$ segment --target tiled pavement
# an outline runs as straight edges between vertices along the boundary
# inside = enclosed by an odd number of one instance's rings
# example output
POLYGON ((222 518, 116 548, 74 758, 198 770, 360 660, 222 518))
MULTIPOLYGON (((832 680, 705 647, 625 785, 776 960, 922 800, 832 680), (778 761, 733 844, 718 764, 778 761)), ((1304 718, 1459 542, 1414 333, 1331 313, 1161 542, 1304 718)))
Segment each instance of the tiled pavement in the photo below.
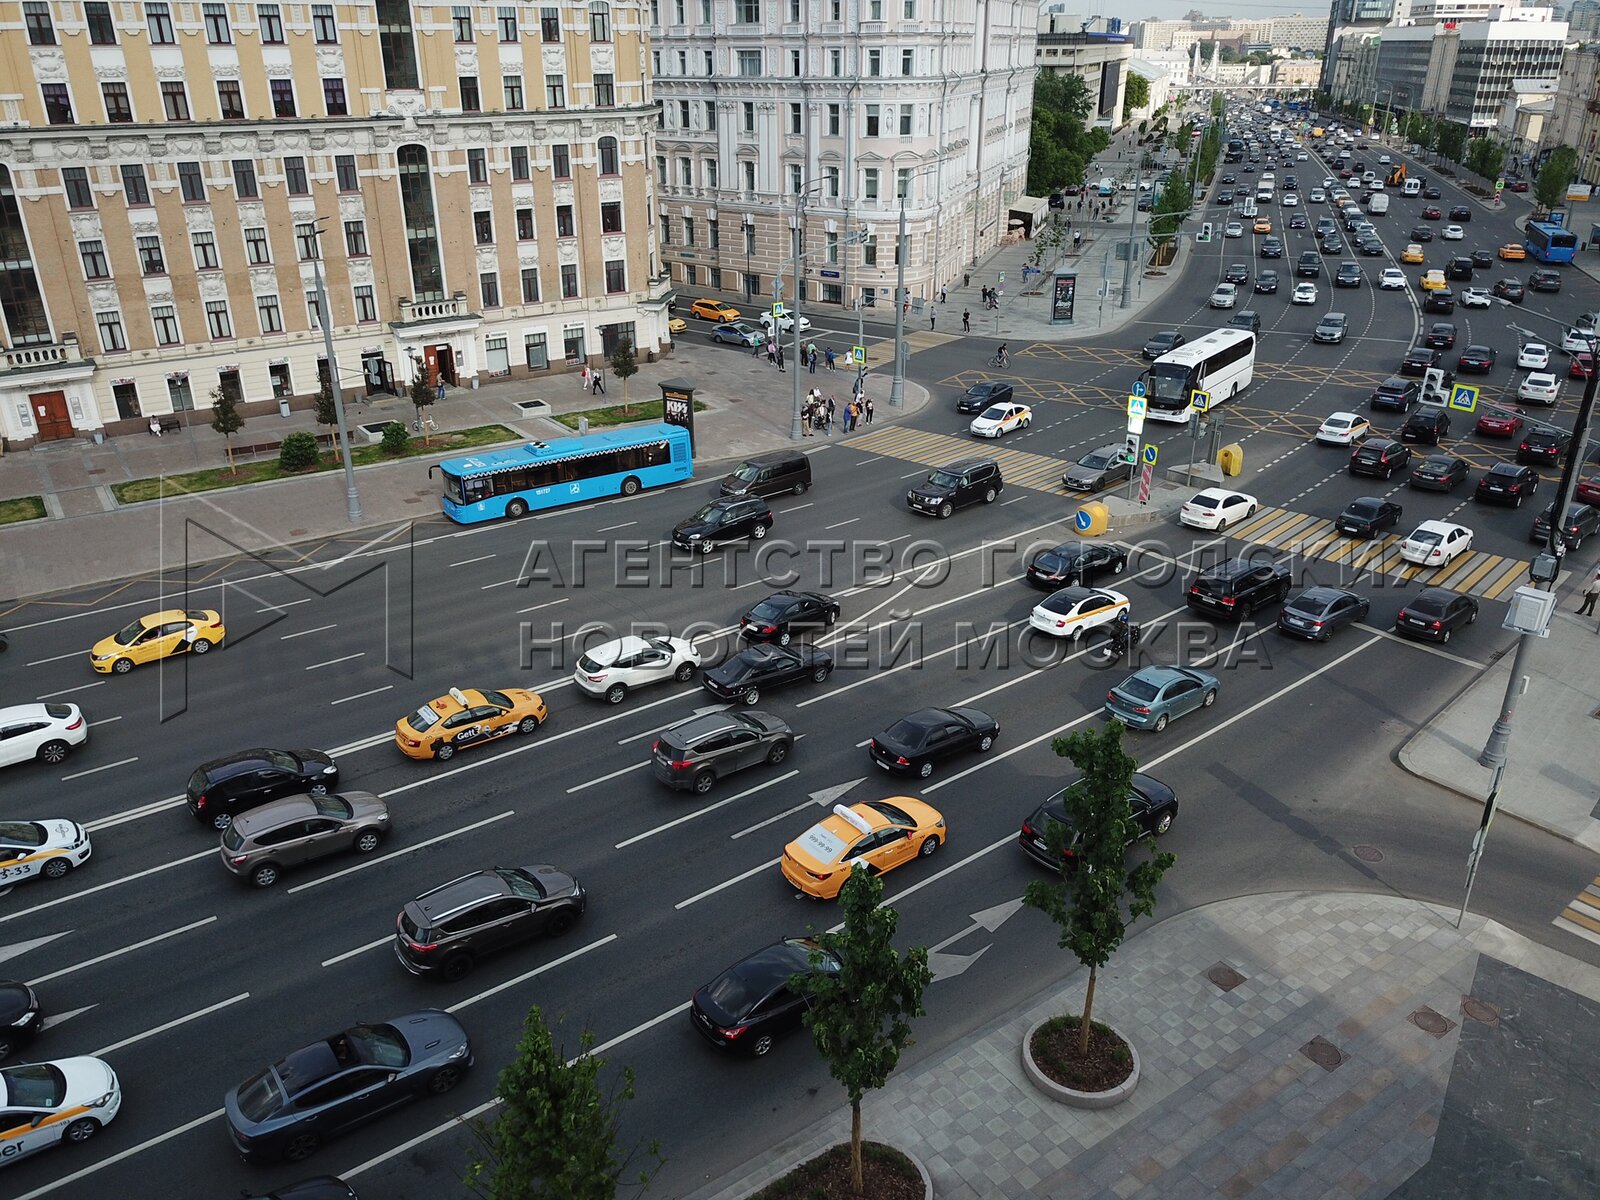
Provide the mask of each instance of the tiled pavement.
MULTIPOLYGON (((1600 971, 1534 946, 1500 927, 1469 916, 1464 933, 1429 906, 1387 895, 1293 894, 1238 898, 1182 914, 1136 934, 1100 976, 1095 1013, 1131 1039, 1142 1059, 1141 1081, 1128 1103, 1099 1113, 1066 1108, 1043 1098, 1023 1076, 1018 1053, 1024 1032, 1036 1019, 1081 1006, 1084 975, 995 1023, 944 1056, 898 1076, 864 1103, 865 1134, 915 1154, 929 1168, 939 1200, 1109 1200, 1114 1197, 1385 1197, 1429 1162, 1465 1021, 1496 1018, 1467 1004, 1481 961, 1476 941, 1529 970, 1545 970, 1591 1001, 1600 996, 1600 971), (1220 964, 1243 978, 1228 991, 1207 976, 1220 964), (1338 1052, 1319 1066, 1306 1052, 1318 1038, 1338 1052)), ((838 1115, 776 1147, 735 1175, 692 1194, 689 1200, 744 1200, 767 1181, 848 1135, 848 1110, 841 1095, 838 1115)), ((1550 1094, 1567 1085, 1562 1054, 1553 1043, 1551 1057, 1505 1055, 1550 1094)), ((1492 1089, 1509 1083, 1504 1075, 1460 1082, 1492 1089)), ((1492 1040, 1498 1025, 1473 1031, 1492 1040)), ((1483 1195, 1459 1184, 1458 1195, 1483 1195)))

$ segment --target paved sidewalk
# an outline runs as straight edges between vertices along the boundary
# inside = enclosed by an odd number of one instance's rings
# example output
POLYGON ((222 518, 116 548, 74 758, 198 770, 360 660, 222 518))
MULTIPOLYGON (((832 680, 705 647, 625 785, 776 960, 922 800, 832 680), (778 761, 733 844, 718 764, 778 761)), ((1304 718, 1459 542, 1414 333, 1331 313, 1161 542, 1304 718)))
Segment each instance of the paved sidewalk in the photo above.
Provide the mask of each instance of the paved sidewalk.
MULTIPOLYGON (((1593 1145, 1595 1052, 1570 1035, 1600 1016, 1600 970, 1529 942, 1496 924, 1470 915, 1463 932, 1430 906, 1386 895, 1278 894, 1224 901, 1168 919, 1137 934, 1100 975, 1095 1013, 1130 1038, 1141 1058, 1141 1081, 1129 1102, 1101 1113, 1069 1109, 1044 1098, 1021 1072, 1020 1047, 1025 1030, 1039 1017, 1080 1010, 1085 973, 980 1032, 938 1060, 896 1075, 864 1103, 864 1133, 913 1153, 930 1170, 938 1200, 1110 1200, 1114 1198, 1385 1197, 1395 1193, 1418 1200, 1456 1200, 1460 1197, 1593 1197, 1600 1188, 1600 1165, 1579 1147, 1593 1145)), ((737 1174, 691 1194, 690 1200, 743 1200, 769 1180, 848 1136, 848 1108, 840 1090, 837 1115, 757 1158, 737 1174)))

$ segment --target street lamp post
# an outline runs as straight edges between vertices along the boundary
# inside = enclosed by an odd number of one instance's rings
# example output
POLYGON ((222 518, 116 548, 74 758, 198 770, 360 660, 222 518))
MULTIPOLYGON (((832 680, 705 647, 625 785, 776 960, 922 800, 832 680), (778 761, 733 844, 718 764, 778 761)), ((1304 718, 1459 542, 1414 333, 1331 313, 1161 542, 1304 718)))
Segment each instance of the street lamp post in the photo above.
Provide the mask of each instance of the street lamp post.
POLYGON ((347 515, 352 525, 359 525, 364 519, 353 470, 343 397, 333 343, 331 314, 321 269, 320 239, 324 231, 319 223, 314 226, 317 252, 313 259, 314 279, 318 301, 319 319, 322 329, 330 389, 333 396, 346 487, 347 515))
POLYGON ((900 196, 897 242, 897 286, 895 296, 895 326, 894 369, 889 398, 890 408, 901 408, 904 402, 904 321, 908 305, 905 293, 906 260, 909 254, 906 237, 907 223, 905 204, 909 178, 900 196))

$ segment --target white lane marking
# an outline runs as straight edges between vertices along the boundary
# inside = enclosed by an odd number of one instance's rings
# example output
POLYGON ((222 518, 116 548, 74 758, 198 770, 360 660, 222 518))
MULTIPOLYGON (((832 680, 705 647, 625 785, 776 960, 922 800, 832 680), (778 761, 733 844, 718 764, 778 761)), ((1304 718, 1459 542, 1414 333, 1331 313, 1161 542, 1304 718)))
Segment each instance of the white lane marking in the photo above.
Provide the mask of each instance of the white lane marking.
POLYGON ((806 509, 814 507, 814 502, 806 502, 785 509, 777 510, 778 515, 786 515, 806 509))
POLYGON ((91 728, 119 721, 124 718, 120 715, 108 717, 89 722, 91 728))
POLYGON ((87 690, 104 685, 105 679, 95 682, 41 695, 37 699, 46 700, 87 690))
POLYGON ((826 532, 845 527, 858 522, 862 519, 858 516, 845 521, 830 525, 824 527, 826 532))
POLYGON ((1002 502, 1000 507, 1005 507, 1022 501, 1027 498, 1025 495, 1020 495, 1012 499, 1002 502))
POLYGON ((634 771, 650 766, 649 760, 633 764, 608 774, 566 789, 566 794, 570 795, 612 780, 634 771))
POLYGON ((330 624, 280 636, 280 640, 290 640, 331 629, 337 628, 337 623, 330 623, 330 624))
POLYGON ((135 756, 91 768, 62 777, 61 781, 66 782, 131 763, 139 761, 138 756, 135 756))
POLYGON ((297 894, 380 864, 388 862, 429 846, 444 842, 464 834, 513 816, 514 810, 504 812, 457 829, 395 850, 387 854, 365 859, 354 865, 328 875, 313 879, 288 889, 288 894, 297 894))
MULTIPOLYGON (((613 847, 620 850, 690 821, 697 819, 728 805, 775 785, 796 777, 800 772, 796 769, 678 818, 653 827, 642 833, 618 843, 613 847)), ((808 800, 808 804, 814 803, 808 800)))
POLYGON ((203 919, 151 937, 28 981, 31 986, 37 986, 102 963, 208 925, 220 919, 215 915, 203 919))
POLYGON ((357 653, 339 658, 309 665, 302 669, 308 671, 318 669, 324 667, 354 660, 365 656, 365 652, 357 652, 357 653))
POLYGON ((25 665, 29 667, 86 656, 88 652, 86 649, 41 659, 28 661, 25 665))
POLYGON ((911 472, 911 473, 900 476, 901 480, 909 479, 921 475, 927 474, 927 468, 924 469, 911 472))
MULTIPOLYGON (((386 685, 381 687, 333 700, 329 705, 334 706, 385 692, 393 689, 394 685, 386 685)), ((374 739, 369 745, 374 745, 391 739, 392 734, 373 735, 374 739)))
POLYGON ((322 961, 320 965, 325 968, 355 957, 374 949, 393 942, 395 935, 391 932, 383 937, 339 954, 322 961))
POLYGON ((675 904, 675 909, 681 910, 701 900, 717 893, 755 875, 777 866, 781 863, 781 858, 775 858, 675 904))
POLYGON ((602 527, 595 532, 609 532, 634 526, 639 523, 636 521, 629 521, 623 523, 602 527))
POLYGON ((86 823, 84 827, 92 833, 126 823, 173 808, 186 803, 186 796, 180 795, 148 803, 108 817, 86 823))
POLYGON ((202 851, 127 875, 11 913, 0 915, 0 923, 7 922, 98 893, 174 867, 203 859, 217 858, 219 850, 214 846, 202 851))
POLYGON ((98 1005, 90 1005, 64 1011, 45 1018, 41 1023, 40 1030, 49 1030, 77 1016, 90 1011, 98 1005))
POLYGON ((204 1115, 110 1156, 96 1161, 71 1173, 15 1198, 15 1200, 35 1200, 68 1185, 142 1152, 148 1150, 225 1116, 225 1109, 219 1108, 204 1115))
POLYGON ((153 1028, 90 1052, 93 1057, 103 1057, 126 1047, 168 1031, 249 998, 250 993, 244 992, 153 1028))
POLYGON ((517 615, 521 615, 554 606, 567 603, 570 599, 569 597, 559 599, 545 602, 525 609, 517 610, 517 615))
POLYGON ((313 596, 290 601, 279 604, 267 605, 267 606, 256 610, 257 615, 270 612, 279 612, 286 608, 312 602, 313 596))
POLYGON ((493 553, 454 562, 449 564, 449 568, 454 568, 490 560, 498 556, 493 553))
POLYGON ((1360 623, 1356 627, 1380 637, 1406 646, 1412 649, 1433 655, 1475 670, 1486 670, 1489 664, 1481 663, 1443 649, 1438 646, 1422 643, 1412 639, 1402 637, 1390 631, 1360 623))
POLYGON ((453 1014, 481 1001, 536 977, 546 972, 617 940, 619 935, 613 933, 532 969, 519 976, 504 981, 479 993, 447 1007, 445 1011, 453 1014))

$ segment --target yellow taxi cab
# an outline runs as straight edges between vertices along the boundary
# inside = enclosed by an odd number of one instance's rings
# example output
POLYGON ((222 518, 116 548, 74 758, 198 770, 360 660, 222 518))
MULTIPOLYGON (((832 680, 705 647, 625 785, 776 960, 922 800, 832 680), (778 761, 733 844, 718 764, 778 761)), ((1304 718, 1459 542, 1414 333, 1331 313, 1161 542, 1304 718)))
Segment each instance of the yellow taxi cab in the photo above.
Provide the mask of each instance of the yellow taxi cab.
POLYGON ((1526 259, 1526 251, 1523 245, 1514 243, 1506 243, 1499 247, 1498 254, 1501 260, 1508 261, 1521 261, 1526 259))
POLYGON ((740 311, 720 301, 702 298, 693 302, 690 309, 691 315, 704 319, 721 323, 735 321, 740 318, 740 311))
POLYGON ((448 695, 432 701, 397 722, 395 739, 400 752, 414 759, 433 758, 442 761, 450 760, 459 749, 513 733, 533 734, 548 716, 548 709, 538 694, 522 689, 487 690, 451 688, 448 695))
POLYGON ((683 318, 671 317, 668 323, 669 333, 674 334, 684 333, 687 328, 687 323, 683 318))
POLYGON ((211 610, 179 610, 173 609, 140 616, 116 633, 97 642, 91 650, 91 666, 98 673, 126 673, 137 665, 184 653, 204 654, 224 639, 225 629, 218 612, 211 610))
POLYGON ((1425 259, 1424 252, 1420 244, 1411 243, 1406 245, 1401 255, 1401 262, 1407 264, 1418 264, 1423 263, 1425 259))
POLYGON ((836 805, 832 814, 786 846, 781 861, 782 874, 798 890, 817 899, 835 899, 857 862, 866 864, 875 874, 882 874, 914 859, 932 857, 948 835, 942 815, 926 803, 911 797, 902 796, 848 806, 836 805))
POLYGON ((1448 289, 1448 284, 1442 269, 1432 269, 1423 274, 1420 281, 1421 286, 1424 291, 1430 291, 1448 289))
POLYGON ((1269 218, 1264 216, 1258 216, 1253 225, 1253 232, 1256 234, 1270 234, 1272 230, 1271 222, 1269 218))

